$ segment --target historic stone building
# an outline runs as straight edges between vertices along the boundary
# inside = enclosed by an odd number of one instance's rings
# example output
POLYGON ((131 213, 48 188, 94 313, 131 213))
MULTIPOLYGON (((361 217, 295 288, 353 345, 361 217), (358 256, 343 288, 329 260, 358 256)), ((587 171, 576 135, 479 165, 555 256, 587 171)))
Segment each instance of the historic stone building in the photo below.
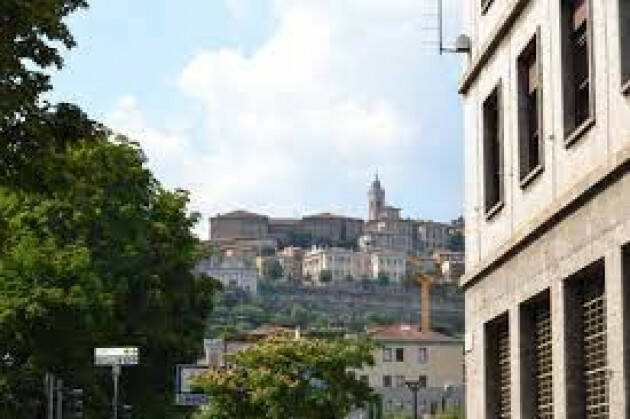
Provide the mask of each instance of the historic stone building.
POLYGON ((630 330, 627 323, 630 310, 630 115, 630 2, 626 0, 483 0, 464 2, 464 28, 471 41, 471 53, 458 89, 464 99, 466 272, 460 283, 465 290, 466 327, 465 344, 467 418, 630 418, 630 330))

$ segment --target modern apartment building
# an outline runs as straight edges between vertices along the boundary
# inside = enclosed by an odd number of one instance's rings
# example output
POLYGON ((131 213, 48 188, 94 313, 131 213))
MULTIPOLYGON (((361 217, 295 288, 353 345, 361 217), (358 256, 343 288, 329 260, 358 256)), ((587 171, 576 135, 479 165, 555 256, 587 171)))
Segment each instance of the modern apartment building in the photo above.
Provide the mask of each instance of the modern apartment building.
POLYGON ((466 329, 465 346, 467 418, 630 418, 630 319, 630 115, 630 0, 477 0, 463 2, 465 33, 471 38, 471 52, 458 90, 464 99, 466 272, 460 283, 465 290, 466 329))

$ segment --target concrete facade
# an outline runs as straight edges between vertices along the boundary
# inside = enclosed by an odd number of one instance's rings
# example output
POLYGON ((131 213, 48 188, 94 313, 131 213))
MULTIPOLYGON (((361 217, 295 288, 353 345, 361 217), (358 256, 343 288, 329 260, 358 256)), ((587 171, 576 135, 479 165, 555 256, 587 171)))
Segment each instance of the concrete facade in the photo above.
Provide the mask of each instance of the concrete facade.
POLYGON ((412 396, 404 381, 418 380, 422 376, 426 385, 420 389, 418 401, 419 414, 434 412, 439 405, 441 409, 442 398, 451 406, 459 404, 462 400, 463 368, 463 341, 434 332, 422 332, 410 325, 393 325, 367 331, 377 345, 374 355, 375 364, 356 371, 357 376, 364 380, 382 396, 383 408, 385 412, 405 411, 410 412, 412 407, 412 396))
POLYGON ((490 323, 506 315, 508 331, 508 409, 511 418, 535 418, 539 414, 532 400, 535 384, 526 365, 531 337, 527 328, 527 304, 542 294, 548 295, 552 336, 551 346, 552 396, 551 410, 553 418, 629 418, 628 381, 629 349, 625 320, 630 302, 628 287, 630 267, 627 246, 630 241, 630 99, 622 90, 619 32, 620 22, 619 1, 590 1, 588 10, 592 35, 590 55, 593 112, 587 123, 568 136, 564 127, 562 78, 564 69, 560 51, 562 1, 524 0, 493 0, 483 12, 479 2, 465 2, 464 27, 472 42, 472 49, 459 89, 464 99, 466 273, 460 282, 465 289, 466 313, 465 364, 467 418, 498 418, 494 407, 490 352, 490 323), (606 378, 598 416, 583 409, 588 393, 576 398, 576 391, 585 391, 585 380, 575 362, 574 350, 586 350, 575 337, 575 318, 581 316, 572 299, 572 289, 582 280, 594 282, 593 268, 602 273, 604 284, 604 349, 602 370, 606 378), (542 166, 527 185, 518 178, 519 150, 517 58, 537 32, 539 33, 542 89, 542 166), (502 86, 503 196, 501 209, 490 217, 484 210, 483 117, 482 103, 499 82, 502 86))

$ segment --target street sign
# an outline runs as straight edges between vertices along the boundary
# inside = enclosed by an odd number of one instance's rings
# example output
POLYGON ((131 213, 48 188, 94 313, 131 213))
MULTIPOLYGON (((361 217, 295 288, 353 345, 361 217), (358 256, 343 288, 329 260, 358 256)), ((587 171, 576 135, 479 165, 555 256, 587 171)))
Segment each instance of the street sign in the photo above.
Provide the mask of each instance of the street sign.
POLYGON ((208 396, 202 393, 194 393, 192 389, 192 380, 198 375, 208 371, 208 367, 206 366, 190 364, 177 364, 176 381, 176 404, 183 406, 198 406, 208 403, 208 396))
POLYGON ((100 366, 127 365, 137 365, 138 363, 139 351, 137 347, 115 347, 111 348, 94 348, 94 355, 95 365, 100 366))

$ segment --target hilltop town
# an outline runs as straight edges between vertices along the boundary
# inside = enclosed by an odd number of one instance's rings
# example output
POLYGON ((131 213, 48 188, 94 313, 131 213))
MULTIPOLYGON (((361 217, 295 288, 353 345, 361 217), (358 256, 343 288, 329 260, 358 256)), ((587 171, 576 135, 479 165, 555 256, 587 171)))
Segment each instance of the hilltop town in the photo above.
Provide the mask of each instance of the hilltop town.
POLYGON ((198 263, 197 270, 219 280, 227 287, 236 287, 256 294, 261 280, 280 280, 312 286, 325 286, 331 283, 348 282, 377 282, 383 284, 403 284, 412 273, 419 271, 430 273, 441 282, 453 283, 462 275, 464 256, 463 220, 459 218, 448 223, 429 220, 417 220, 401 217, 401 209, 386 204, 385 192, 377 175, 368 189, 368 212, 366 220, 328 213, 309 215, 299 219, 274 218, 241 210, 216 215, 210 218, 209 239, 206 244, 209 256, 198 263))

